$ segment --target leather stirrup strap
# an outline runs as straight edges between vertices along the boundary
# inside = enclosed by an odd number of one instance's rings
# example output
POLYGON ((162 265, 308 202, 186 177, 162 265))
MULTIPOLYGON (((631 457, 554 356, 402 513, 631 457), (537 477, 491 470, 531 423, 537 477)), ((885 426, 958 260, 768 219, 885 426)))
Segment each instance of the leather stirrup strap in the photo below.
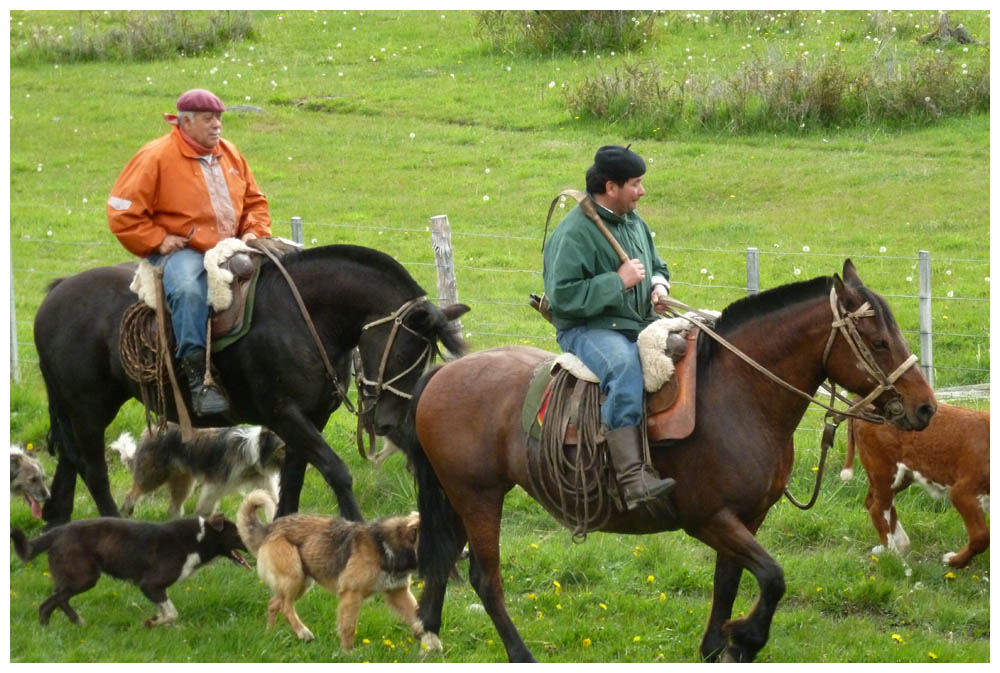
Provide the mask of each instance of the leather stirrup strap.
POLYGON ((163 268, 157 265, 154 270, 156 301, 156 317, 160 346, 166 361, 166 367, 170 380, 182 438, 185 443, 192 440, 194 436, 193 428, 186 404, 181 393, 173 364, 173 359, 166 331, 166 300, 162 282, 163 268))

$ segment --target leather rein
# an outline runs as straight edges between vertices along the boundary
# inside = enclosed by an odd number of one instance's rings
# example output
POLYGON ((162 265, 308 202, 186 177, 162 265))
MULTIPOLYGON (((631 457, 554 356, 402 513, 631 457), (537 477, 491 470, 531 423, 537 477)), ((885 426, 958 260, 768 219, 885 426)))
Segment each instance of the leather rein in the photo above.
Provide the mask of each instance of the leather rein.
POLYGON ((822 365, 825 369, 833 344, 838 333, 842 335, 866 373, 877 382, 876 387, 862 399, 854 403, 836 391, 836 384, 830 383, 831 399, 828 405, 783 380, 758 363, 704 324, 710 317, 669 296, 666 302, 673 308, 678 308, 693 313, 696 318, 673 311, 676 315, 696 324, 712 338, 772 381, 810 402, 826 409, 819 467, 813 493, 809 501, 804 504, 795 499, 786 487, 783 492, 792 504, 801 509, 810 509, 817 501, 828 451, 832 447, 836 430, 846 416, 881 424, 901 416, 905 413, 894 383, 917 362, 917 356, 912 354, 892 372, 886 376, 857 329, 858 319, 875 316, 875 311, 867 301, 854 311, 848 311, 841 302, 835 287, 831 287, 830 302, 833 317, 830 332, 823 354, 822 365), (867 410, 869 403, 885 392, 891 392, 896 396, 885 405, 888 417, 867 410), (850 405, 847 410, 838 410, 833 406, 837 399, 850 405))
POLYGON ((359 451, 363 457, 367 457, 363 444, 362 432, 368 432, 371 446, 375 443, 371 419, 366 418, 375 408, 383 391, 388 391, 405 399, 412 399, 412 395, 396 389, 392 384, 432 357, 436 351, 431 340, 406 325, 403 320, 415 307, 426 301, 426 297, 422 296, 410 300, 386 316, 366 324, 362 328, 362 333, 371 328, 392 321, 392 329, 385 343, 376 380, 370 381, 364 373, 363 362, 360 357, 355 357, 356 380, 359 390, 359 412, 352 404, 330 361, 325 347, 294 281, 276 255, 264 246, 253 248, 261 251, 275 264, 287 283, 319 353, 328 377, 347 409, 358 418, 357 439, 359 451), (411 365, 398 375, 385 381, 386 367, 400 327, 427 342, 424 349, 411 365), (374 394, 367 391, 369 387, 374 387, 374 394), (371 403, 366 400, 373 397, 371 403))

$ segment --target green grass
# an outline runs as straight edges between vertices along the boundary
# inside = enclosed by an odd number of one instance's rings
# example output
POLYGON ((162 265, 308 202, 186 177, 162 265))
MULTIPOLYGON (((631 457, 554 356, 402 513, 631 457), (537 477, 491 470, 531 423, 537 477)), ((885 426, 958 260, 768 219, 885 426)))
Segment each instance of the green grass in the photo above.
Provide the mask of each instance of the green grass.
MULTIPOLYGON (((271 204, 275 234, 290 236, 289 218, 303 217, 308 245, 347 242, 377 247, 397 257, 435 298, 437 292, 427 220, 445 212, 451 221, 460 299, 474 308, 462 321, 473 349, 518 342, 557 350, 550 327, 526 306, 527 293, 541 290, 541 236, 548 202, 561 188, 578 187, 596 146, 636 141, 621 127, 573 117, 564 92, 624 58, 607 52, 548 57, 497 54, 473 38, 476 15, 462 12, 253 12, 254 38, 202 54, 149 62, 21 63, 11 66, 10 239, 22 382, 11 383, 10 441, 43 443, 48 420, 30 329, 34 313, 51 278, 131 258, 108 233, 103 204, 120 169, 142 144, 168 130, 161 117, 187 87, 209 87, 228 103, 261 106, 264 114, 228 112, 224 132, 247 156, 271 204)), ((988 368, 989 116, 974 115, 905 128, 879 126, 740 136, 692 130, 634 144, 650 165, 640 211, 655 232, 680 300, 717 309, 745 294, 744 248, 760 248, 763 287, 835 272, 850 255, 868 284, 887 296, 904 330, 917 330, 916 254, 927 249, 933 257, 934 330, 978 337, 935 337, 935 359, 938 370, 937 386, 986 381, 988 368)), ((844 440, 838 439, 817 508, 804 514, 782 501, 766 520, 759 537, 785 569, 788 591, 778 610, 762 661, 989 661, 989 552, 949 579, 938 557, 964 543, 965 530, 956 512, 913 488, 899 497, 899 512, 912 539, 911 573, 895 558, 870 559, 875 535, 863 506, 864 477, 842 486, 836 475, 844 440)), ((632 537, 596 534, 579 546, 519 489, 508 497, 501 554, 511 614, 538 657, 547 661, 694 661, 710 602, 713 553, 684 534, 632 537)), ((320 589, 305 596, 299 611, 319 640, 300 645, 284 625, 270 632, 263 627, 267 592, 254 575, 219 561, 170 591, 182 617, 176 627, 147 631, 140 624, 153 610, 137 588, 107 578, 73 602, 89 624, 78 629, 57 613, 47 630, 37 625, 37 605, 50 591, 44 558, 26 566, 11 555, 11 661, 420 661, 420 651, 377 599, 363 609, 355 653, 342 654, 333 636, 335 601, 320 589)), ((665 69, 679 70, 689 47, 698 74, 732 72, 746 56, 740 48, 758 16, 713 14, 709 22, 666 14, 667 24, 641 53, 665 69)), ((339 411, 325 431, 329 441, 351 465, 362 510, 368 518, 409 511, 416 499, 401 456, 374 472, 355 455, 352 417, 339 411)), ((790 12, 770 41, 785 48, 842 41, 845 62, 859 65, 872 57, 871 35, 885 29, 885 14, 790 12)), ((445 662, 504 660, 503 648, 468 584, 453 584, 444 611, 445 662)), ((791 486, 801 500, 812 486, 822 414, 809 413, 795 440, 799 448, 791 486)), ((36 28, 66 29, 81 22, 79 12, 11 12, 11 49, 36 28)), ((301 504, 304 511, 335 512, 333 494, 310 469, 301 504)), ((107 431, 107 439, 143 428, 142 410, 131 402, 107 431)), ((977 36, 989 34, 988 12, 952 12, 977 36)), ((166 517, 166 498, 160 495, 140 506, 138 516, 156 520, 166 517)), ((36 530, 24 503, 11 500, 11 524, 36 530)), ((127 474, 112 460, 112 488, 119 500, 129 486, 127 474)), ((736 611, 751 609, 757 589, 746 575, 736 611)), ((83 484, 77 490, 76 517, 96 515, 83 484)), ((912 24, 931 25, 932 12, 913 12, 912 24)), ((976 58, 988 57, 988 47, 969 45, 976 58)), ((232 514, 239 500, 231 497, 222 506, 232 514)))

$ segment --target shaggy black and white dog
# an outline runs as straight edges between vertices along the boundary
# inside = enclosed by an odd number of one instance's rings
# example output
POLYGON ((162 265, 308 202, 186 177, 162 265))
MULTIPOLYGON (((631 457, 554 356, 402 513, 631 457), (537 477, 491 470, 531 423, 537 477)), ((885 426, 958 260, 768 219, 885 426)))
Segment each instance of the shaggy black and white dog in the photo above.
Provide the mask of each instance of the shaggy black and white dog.
POLYGON ((196 481, 203 484, 194 513, 206 518, 215 512, 221 499, 233 491, 251 488, 263 488, 277 500, 279 473, 285 457, 285 443, 272 432, 259 426, 241 426, 222 428, 197 429, 191 442, 183 442, 178 424, 168 423, 162 431, 146 430, 137 445, 129 432, 124 433, 109 447, 119 453, 122 461, 133 475, 133 486, 125 497, 121 509, 123 515, 130 516, 140 498, 165 484, 169 484, 170 498, 169 516, 173 518, 183 516, 184 501, 191 495, 196 481))
POLYGON ((51 494, 46 484, 46 473, 41 463, 19 446, 11 445, 10 450, 10 497, 23 496, 31 508, 32 515, 36 518, 41 518, 43 504, 49 500, 51 494))

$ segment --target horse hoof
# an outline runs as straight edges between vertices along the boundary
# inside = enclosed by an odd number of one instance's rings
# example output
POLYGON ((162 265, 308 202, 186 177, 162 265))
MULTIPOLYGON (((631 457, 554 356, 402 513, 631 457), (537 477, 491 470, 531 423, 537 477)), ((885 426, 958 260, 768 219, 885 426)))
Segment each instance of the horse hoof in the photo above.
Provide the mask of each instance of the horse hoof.
POLYGON ((426 652, 442 652, 443 648, 442 644, 437 634, 431 633, 425 633, 421 639, 421 648, 426 652))

